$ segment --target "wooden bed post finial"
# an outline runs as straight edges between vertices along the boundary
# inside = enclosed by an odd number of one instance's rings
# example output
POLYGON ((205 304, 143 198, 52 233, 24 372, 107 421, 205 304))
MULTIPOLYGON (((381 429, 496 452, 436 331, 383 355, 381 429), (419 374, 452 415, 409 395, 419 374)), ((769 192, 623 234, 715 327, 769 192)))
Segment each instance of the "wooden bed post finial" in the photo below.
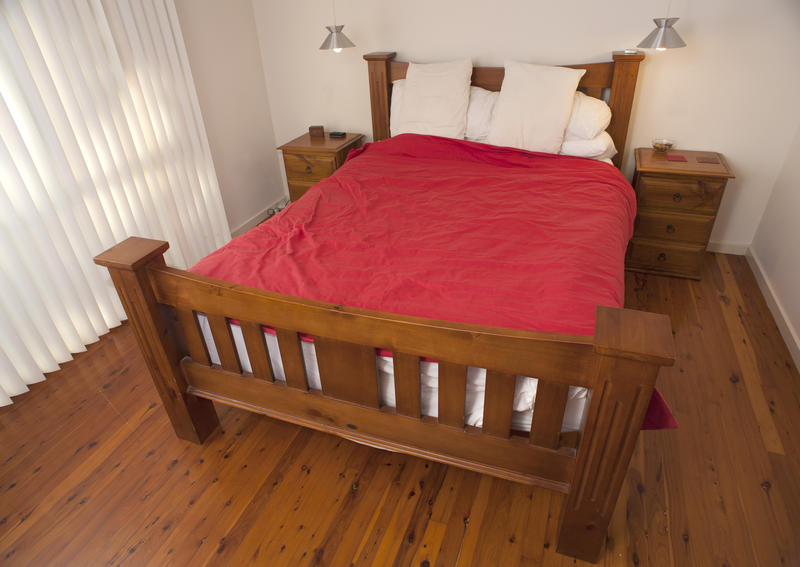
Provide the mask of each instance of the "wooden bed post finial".
POLYGON ((162 317, 161 311, 151 286, 147 270, 151 266, 164 266, 163 254, 169 247, 167 242, 136 237, 131 237, 93 258, 96 264, 107 267, 125 310, 157 390, 178 438, 197 443, 202 443, 219 424, 212 402, 198 398, 186 392, 186 383, 180 364, 181 354, 176 349, 174 341, 169 338, 169 330, 162 317))
POLYGON ((557 552, 595 563, 604 547, 609 523, 625 478, 640 429, 647 411, 660 367, 674 365, 675 351, 669 318, 665 315, 599 306, 596 312, 594 347, 597 358, 596 379, 577 456, 575 473, 562 509, 557 548, 557 552))
POLYGON ((389 122, 389 95, 391 83, 389 67, 396 54, 395 52, 373 52, 363 56, 368 63, 370 96, 373 131, 373 141, 379 141, 390 137, 389 122))

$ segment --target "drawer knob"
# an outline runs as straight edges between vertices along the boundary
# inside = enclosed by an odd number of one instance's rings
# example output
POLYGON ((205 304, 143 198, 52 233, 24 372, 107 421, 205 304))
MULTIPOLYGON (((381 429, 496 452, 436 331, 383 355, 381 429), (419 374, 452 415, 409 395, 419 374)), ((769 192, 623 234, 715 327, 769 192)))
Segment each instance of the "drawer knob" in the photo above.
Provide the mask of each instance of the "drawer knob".
POLYGON ((305 168, 305 173, 309 173, 309 175, 312 171, 312 169, 310 165, 306 165, 305 168))
POLYGON ((674 225, 670 224, 669 223, 666 227, 666 233, 671 234, 675 233, 675 229, 674 225))
POLYGON ((675 192, 672 197, 674 202, 679 202, 682 200, 682 196, 679 192, 675 192))
POLYGON ((666 254, 662 252, 657 256, 658 261, 662 262, 666 261, 666 254))

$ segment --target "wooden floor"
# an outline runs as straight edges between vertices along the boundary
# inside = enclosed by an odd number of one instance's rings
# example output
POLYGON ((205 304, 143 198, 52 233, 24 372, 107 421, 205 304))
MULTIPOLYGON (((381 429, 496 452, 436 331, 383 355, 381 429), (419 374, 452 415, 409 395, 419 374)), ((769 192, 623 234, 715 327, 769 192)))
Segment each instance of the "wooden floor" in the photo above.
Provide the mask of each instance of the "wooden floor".
MULTIPOLYGON (((127 326, 123 325, 0 413, 0 565, 79 565, 339 565, 490 566, 574 565, 573 561, 553 552, 562 495, 405 456, 384 452, 238 410, 219 408, 224 428, 202 447, 179 441, 173 435, 127 326)), ((677 366, 661 375, 659 386, 681 425, 680 430, 643 432, 616 511, 601 565, 800 566, 800 379, 743 257, 709 255, 703 281, 628 274, 628 306, 666 313, 672 318, 679 356, 677 366)))

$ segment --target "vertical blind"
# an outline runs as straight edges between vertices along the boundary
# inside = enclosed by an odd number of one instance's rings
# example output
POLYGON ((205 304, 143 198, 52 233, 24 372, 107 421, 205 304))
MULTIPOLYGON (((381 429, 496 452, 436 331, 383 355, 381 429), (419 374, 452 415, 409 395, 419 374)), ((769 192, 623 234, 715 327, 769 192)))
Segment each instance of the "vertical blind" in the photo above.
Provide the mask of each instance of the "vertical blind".
POLYGON ((1 0, 0 5, 0 405, 5 405, 73 356, 126 317, 106 271, 93 264, 92 257, 132 234, 170 241, 167 262, 185 268, 228 241, 230 235, 173 0, 1 0))

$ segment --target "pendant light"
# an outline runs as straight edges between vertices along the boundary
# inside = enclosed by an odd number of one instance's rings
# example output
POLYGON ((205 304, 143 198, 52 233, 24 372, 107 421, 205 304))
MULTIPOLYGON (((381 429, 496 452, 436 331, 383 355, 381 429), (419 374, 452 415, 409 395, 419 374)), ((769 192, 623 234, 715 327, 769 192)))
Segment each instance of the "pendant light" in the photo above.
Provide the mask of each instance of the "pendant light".
POLYGON ((322 50, 331 50, 335 53, 341 52, 343 48, 353 47, 355 46, 342 31, 344 25, 336 25, 336 17, 335 0, 332 0, 333 12, 333 26, 326 26, 326 28, 329 32, 319 49, 322 50))
POLYGON ((672 26, 677 22, 679 18, 670 18, 669 14, 671 6, 671 0, 668 3, 666 18, 653 18, 656 27, 637 47, 662 51, 667 49, 685 47, 686 44, 672 26))

